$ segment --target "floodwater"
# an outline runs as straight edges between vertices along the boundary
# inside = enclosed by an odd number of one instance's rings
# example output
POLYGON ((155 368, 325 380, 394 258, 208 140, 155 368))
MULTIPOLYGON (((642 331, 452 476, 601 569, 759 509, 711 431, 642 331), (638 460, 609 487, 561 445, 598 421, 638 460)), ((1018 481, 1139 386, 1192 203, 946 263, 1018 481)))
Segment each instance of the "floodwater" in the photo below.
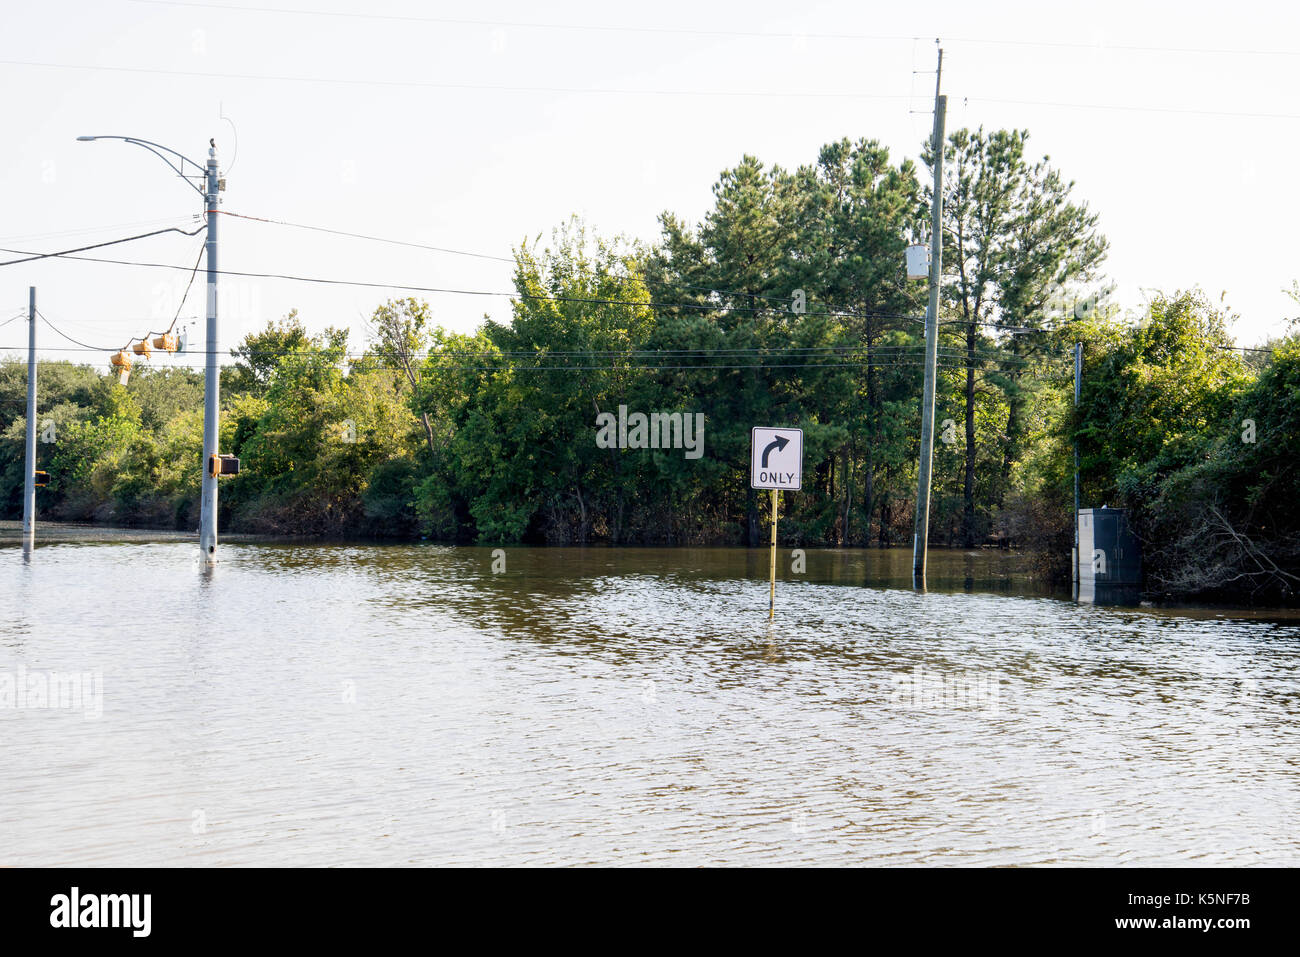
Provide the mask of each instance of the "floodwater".
POLYGON ((930 592, 908 589, 910 552, 808 551, 802 573, 781 550, 775 622, 769 626, 766 549, 508 549, 227 542, 214 572, 201 572, 190 540, 45 531, 28 561, 10 536, 0 554, 0 865, 736 865, 1298 865, 1300 861, 1300 620, 1283 614, 1102 608, 1077 604, 1026 585, 1013 557, 932 551, 930 592))

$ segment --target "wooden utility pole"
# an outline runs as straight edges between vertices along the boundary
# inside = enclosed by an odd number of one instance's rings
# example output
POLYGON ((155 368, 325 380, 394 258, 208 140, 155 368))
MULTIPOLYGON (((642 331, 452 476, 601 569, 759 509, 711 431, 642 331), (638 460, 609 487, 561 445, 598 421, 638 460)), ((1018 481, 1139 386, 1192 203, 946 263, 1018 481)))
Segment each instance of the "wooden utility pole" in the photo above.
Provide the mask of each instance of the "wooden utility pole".
POLYGON ((939 298, 942 274, 942 178, 944 151, 946 96, 940 95, 943 51, 939 48, 932 141, 934 182, 933 186, 931 252, 929 283, 929 297, 925 328, 926 336, 920 458, 918 472, 918 490, 915 513, 913 587, 924 588, 926 576, 930 492, 933 456, 939 298))

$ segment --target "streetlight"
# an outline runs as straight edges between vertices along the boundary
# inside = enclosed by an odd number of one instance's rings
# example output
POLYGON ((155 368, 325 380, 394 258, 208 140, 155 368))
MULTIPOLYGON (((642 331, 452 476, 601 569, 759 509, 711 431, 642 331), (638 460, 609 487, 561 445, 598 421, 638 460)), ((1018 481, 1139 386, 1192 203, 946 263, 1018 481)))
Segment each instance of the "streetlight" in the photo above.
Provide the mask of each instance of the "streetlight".
POLYGON ((202 166, 179 153, 161 145, 133 136, 77 136, 77 141, 118 140, 145 148, 161 159, 203 198, 206 217, 206 241, 207 289, 204 434, 203 438, 200 543, 203 560, 209 564, 216 562, 217 528, 217 478, 220 468, 212 468, 209 463, 217 461, 219 441, 219 404, 220 384, 217 358, 218 342, 217 309, 217 221, 218 193, 225 190, 225 182, 218 175, 215 141, 211 139, 206 165, 202 166), (186 174, 187 165, 197 172, 186 174), (203 181, 203 188, 196 184, 195 180, 203 181))

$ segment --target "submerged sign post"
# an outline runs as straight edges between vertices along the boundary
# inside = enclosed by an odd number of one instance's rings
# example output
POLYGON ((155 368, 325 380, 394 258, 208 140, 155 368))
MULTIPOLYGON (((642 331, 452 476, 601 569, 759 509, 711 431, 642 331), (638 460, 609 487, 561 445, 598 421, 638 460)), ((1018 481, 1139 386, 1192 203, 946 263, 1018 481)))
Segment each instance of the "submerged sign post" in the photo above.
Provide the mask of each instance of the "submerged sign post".
POLYGON ((774 615, 775 577, 779 490, 800 490, 802 461, 802 430, 791 428, 776 428, 754 427, 751 432, 751 488, 771 490, 771 519, 772 525, 770 570, 769 621, 774 615))

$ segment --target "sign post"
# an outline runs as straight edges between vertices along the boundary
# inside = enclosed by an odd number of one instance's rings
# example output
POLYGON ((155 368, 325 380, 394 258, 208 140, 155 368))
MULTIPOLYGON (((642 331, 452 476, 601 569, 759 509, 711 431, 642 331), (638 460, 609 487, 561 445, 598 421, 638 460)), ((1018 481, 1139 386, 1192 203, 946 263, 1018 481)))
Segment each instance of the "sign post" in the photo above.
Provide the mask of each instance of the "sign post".
POLYGON ((802 452, 802 429, 754 427, 751 432, 751 487, 757 489, 769 489, 771 493, 771 521, 772 525, 770 563, 769 620, 774 619, 777 532, 780 490, 798 490, 801 486, 802 452))
POLYGON ((769 606, 769 620, 774 619, 775 576, 776 568, 778 515, 779 503, 779 491, 772 488, 771 494, 772 528, 770 556, 770 583, 769 606))

